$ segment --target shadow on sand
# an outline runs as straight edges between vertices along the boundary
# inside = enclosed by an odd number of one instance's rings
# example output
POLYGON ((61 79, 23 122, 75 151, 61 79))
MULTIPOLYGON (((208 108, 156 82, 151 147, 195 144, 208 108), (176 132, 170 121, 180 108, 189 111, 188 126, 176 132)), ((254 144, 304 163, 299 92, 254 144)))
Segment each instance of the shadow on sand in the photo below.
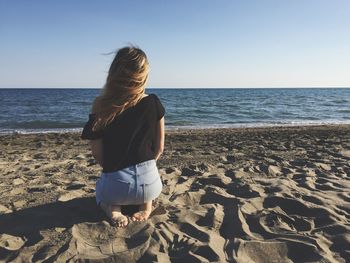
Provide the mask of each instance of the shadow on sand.
MULTIPOLYGON (((70 228, 76 224, 89 222, 94 223, 104 220, 108 220, 106 216, 96 204, 94 196, 73 199, 65 202, 58 202, 46 204, 35 207, 27 208, 11 213, 0 215, 0 233, 18 236, 24 236, 27 240, 26 245, 29 246, 36 243, 42 239, 40 231, 49 229, 60 228, 70 228)), ((129 215, 138 210, 136 206, 127 206, 122 209, 123 212, 129 215)))

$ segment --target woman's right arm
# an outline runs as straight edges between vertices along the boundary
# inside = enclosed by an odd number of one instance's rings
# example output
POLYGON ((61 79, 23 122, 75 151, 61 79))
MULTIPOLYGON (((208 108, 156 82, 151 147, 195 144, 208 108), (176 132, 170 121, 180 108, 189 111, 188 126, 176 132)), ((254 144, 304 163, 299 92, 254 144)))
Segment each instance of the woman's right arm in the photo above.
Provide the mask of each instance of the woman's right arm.
POLYGON ((156 129, 156 134, 155 149, 156 155, 155 159, 158 160, 160 157, 164 150, 165 135, 164 122, 164 117, 163 117, 158 121, 156 129))
POLYGON ((92 154, 95 159, 100 166, 102 166, 103 156, 102 139, 98 139, 96 140, 90 140, 90 145, 92 154))

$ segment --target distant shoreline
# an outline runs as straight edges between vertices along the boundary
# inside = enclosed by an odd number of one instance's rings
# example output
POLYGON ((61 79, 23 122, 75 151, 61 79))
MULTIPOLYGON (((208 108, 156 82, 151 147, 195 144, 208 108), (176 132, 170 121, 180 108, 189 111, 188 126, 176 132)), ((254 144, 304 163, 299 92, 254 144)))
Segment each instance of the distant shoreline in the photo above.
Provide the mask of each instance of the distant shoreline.
MULTIPOLYGON (((196 127, 192 126, 172 127, 166 127, 166 131, 170 133, 183 132, 193 132, 229 131, 256 130, 289 130, 298 129, 296 130, 305 129, 324 129, 343 128, 350 129, 350 123, 336 124, 338 123, 332 124, 297 124, 275 125, 246 126, 242 125, 243 126, 221 127, 213 127, 215 126, 207 127, 202 127, 200 126, 196 127)), ((39 131, 33 130, 18 130, 6 132, 0 132, 0 136, 17 135, 21 135, 34 134, 32 135, 41 134, 68 134, 72 133, 74 134, 81 133, 82 128, 75 128, 71 129, 56 129, 39 131)))

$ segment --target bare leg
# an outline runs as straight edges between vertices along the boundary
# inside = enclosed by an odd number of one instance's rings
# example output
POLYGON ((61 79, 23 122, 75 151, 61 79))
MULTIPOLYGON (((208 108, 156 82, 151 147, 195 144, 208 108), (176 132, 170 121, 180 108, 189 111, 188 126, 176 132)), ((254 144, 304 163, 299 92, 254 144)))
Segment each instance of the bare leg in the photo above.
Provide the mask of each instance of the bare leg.
POLYGON ((121 206, 117 205, 108 205, 102 202, 101 202, 100 206, 110 219, 119 227, 126 227, 128 224, 129 223, 128 218, 121 213, 121 206))
POLYGON ((152 201, 150 201, 144 204, 140 205, 140 211, 133 214, 133 216, 131 218, 132 221, 144 221, 148 219, 152 211, 152 201))

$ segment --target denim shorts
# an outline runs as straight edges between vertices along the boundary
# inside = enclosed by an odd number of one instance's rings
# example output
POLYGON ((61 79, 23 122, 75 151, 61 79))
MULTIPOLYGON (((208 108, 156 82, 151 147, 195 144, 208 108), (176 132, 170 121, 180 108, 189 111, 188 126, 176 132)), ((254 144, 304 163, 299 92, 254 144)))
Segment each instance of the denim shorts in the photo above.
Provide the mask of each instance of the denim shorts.
POLYGON ((162 183, 158 171, 155 160, 150 160, 113 172, 106 173, 102 172, 101 176, 96 183, 96 201, 99 206, 101 201, 109 205, 139 205, 155 199, 159 196, 162 190, 162 183))

